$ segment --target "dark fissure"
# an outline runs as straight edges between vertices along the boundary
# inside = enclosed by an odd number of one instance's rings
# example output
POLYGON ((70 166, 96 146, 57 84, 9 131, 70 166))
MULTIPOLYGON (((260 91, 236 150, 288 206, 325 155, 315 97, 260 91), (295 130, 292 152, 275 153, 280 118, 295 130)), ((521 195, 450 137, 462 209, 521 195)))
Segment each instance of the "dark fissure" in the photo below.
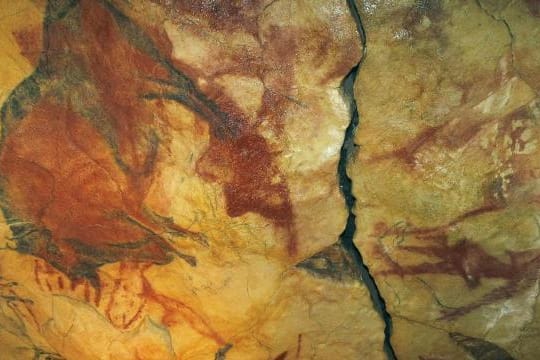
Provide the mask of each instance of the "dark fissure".
POLYGON ((341 85, 342 92, 349 102, 351 110, 351 120, 346 130, 343 144, 340 153, 340 159, 338 165, 338 176, 340 188, 345 200, 348 211, 348 216, 345 229, 340 236, 340 241, 342 246, 350 255, 357 265, 361 279, 368 289, 375 309, 379 313, 385 324, 384 350, 388 359, 392 360, 397 359, 390 340, 392 332, 392 319, 386 308, 385 302, 379 290, 375 281, 363 259, 362 255, 354 243, 354 237, 356 230, 356 217, 354 213, 354 208, 356 200, 352 192, 352 182, 347 172, 347 166, 349 159, 354 153, 355 149, 354 136, 359 123, 359 113, 354 94, 354 87, 355 81, 365 59, 367 54, 367 40, 366 35, 355 0, 347 0, 351 15, 355 22, 363 47, 362 57, 359 63, 354 67, 351 70, 344 79, 341 85))

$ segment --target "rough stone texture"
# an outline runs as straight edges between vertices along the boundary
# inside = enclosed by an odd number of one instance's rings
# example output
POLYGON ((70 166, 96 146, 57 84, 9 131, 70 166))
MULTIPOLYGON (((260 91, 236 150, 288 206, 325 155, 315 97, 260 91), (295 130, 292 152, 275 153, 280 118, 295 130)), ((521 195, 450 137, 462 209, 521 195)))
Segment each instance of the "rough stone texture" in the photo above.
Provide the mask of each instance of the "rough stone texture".
POLYGON ((340 83, 360 60, 362 44, 346 1, 250 1, 240 6, 231 1, 111 1, 86 0, 12 1, 0 1, 2 129, 0 165, 4 225, 0 255, 0 346, 2 359, 326 359, 383 358, 383 322, 373 307, 369 292, 359 279, 357 263, 338 241, 349 215, 338 185, 337 167, 346 128, 353 112, 340 83))
POLYGON ((536 359, 540 350, 540 210, 539 161, 540 75, 540 3, 534 0, 496 1, 213 0, 0 0, 0 100, 1 106, 0 171, 0 359, 213 359, 217 360, 368 359, 536 359))
POLYGON ((539 118, 540 50, 538 40, 540 33, 539 3, 535 1, 485 1, 367 1, 358 3, 367 38, 367 56, 363 62, 355 88, 360 116, 356 137, 357 151, 349 166, 356 198, 357 231, 355 240, 386 304, 393 321, 392 345, 399 359, 536 359, 540 352, 538 307, 540 256, 539 118))

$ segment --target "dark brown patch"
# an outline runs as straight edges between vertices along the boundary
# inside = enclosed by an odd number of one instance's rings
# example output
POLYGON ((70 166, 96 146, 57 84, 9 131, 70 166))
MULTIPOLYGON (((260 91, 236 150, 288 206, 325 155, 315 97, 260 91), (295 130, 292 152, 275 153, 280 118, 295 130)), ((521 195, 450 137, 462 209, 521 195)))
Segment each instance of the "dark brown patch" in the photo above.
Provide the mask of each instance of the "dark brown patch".
POLYGON ((228 352, 233 346, 233 345, 229 343, 227 344, 226 344, 220 348, 218 350, 215 355, 215 356, 214 360, 224 360, 226 359, 226 355, 228 352))
POLYGON ((449 333, 450 338, 472 355, 475 360, 515 360, 506 350, 494 343, 478 338, 468 336, 455 332, 449 333))
POLYGON ((296 235, 293 222, 294 218, 287 185, 280 171, 273 163, 273 155, 265 139, 259 135, 253 134, 247 134, 232 141, 226 141, 212 140, 208 149, 197 163, 197 172, 205 179, 223 184, 227 203, 227 213, 232 217, 240 216, 250 212, 259 214, 273 221, 276 225, 285 229, 289 232, 289 240, 288 249, 291 254, 296 253, 296 235))
MULTIPOLYGON (((83 32, 86 38, 84 50, 87 63, 97 89, 101 97, 100 102, 110 121, 115 134, 115 138, 122 161, 132 173, 150 175, 154 164, 155 157, 152 132, 155 127, 154 119, 157 108, 140 100, 143 94, 150 92, 154 86, 150 86, 149 78, 166 80, 169 76, 168 71, 148 55, 131 45, 121 33, 113 17, 102 7, 91 2, 81 2, 83 32), (100 54, 94 57, 90 54, 100 54)), ((144 176, 145 180, 149 180, 151 176, 144 176)), ((148 184, 141 184, 141 186, 148 188, 148 184)))
POLYGON ((240 30, 255 34, 257 31, 257 23, 258 15, 262 9, 264 4, 264 0, 252 0, 248 1, 230 0, 202 0, 198 1, 186 0, 167 1, 163 0, 151 0, 163 7, 169 11, 169 16, 175 18, 188 15, 207 21, 211 28, 217 30, 236 31, 240 30))
POLYGON ((339 242, 329 246, 305 259, 296 265, 298 267, 305 270, 314 276, 342 282, 353 281, 357 281, 360 275, 352 257, 343 247, 339 242))
MULTIPOLYGON (((296 250, 296 235, 294 230, 292 206, 290 200, 288 186, 279 169, 274 164, 275 155, 263 137, 255 133, 256 128, 248 127, 246 117, 233 101, 224 96, 221 87, 210 84, 205 90, 205 94, 220 107, 222 119, 206 109, 201 105, 199 115, 210 123, 211 131, 210 145, 197 164, 197 170, 205 179, 223 184, 228 214, 232 217, 241 216, 248 212, 255 212, 271 220, 279 227, 286 229, 289 234, 288 250, 292 255, 296 250), (224 122, 234 123, 235 131, 223 132, 217 128, 224 122)), ((274 28, 270 30, 271 44, 268 51, 273 57, 267 60, 279 65, 278 71, 274 84, 285 91, 292 87, 291 79, 293 78, 292 68, 289 61, 284 61, 285 57, 294 56, 294 47, 291 48, 294 38, 294 33, 288 33, 287 41, 271 37, 284 34, 281 30, 274 28)), ((271 116, 272 123, 278 123, 283 116, 283 103, 291 101, 267 88, 263 97, 263 107, 258 116, 264 118, 271 116)), ((254 61, 261 60, 249 56, 245 59, 238 57, 239 66, 250 71, 261 71, 251 66, 254 61)), ((197 71, 184 64, 175 61, 174 63, 185 72, 194 77, 200 76, 197 71)), ((162 46, 170 53, 170 43, 161 39, 162 46)), ((107 74, 106 78, 113 78, 112 74, 107 74)), ((167 74, 155 75, 162 78, 167 74)), ((119 84, 126 80, 118 79, 119 84)), ((113 70, 119 66, 112 66, 113 70)))
POLYGON ((299 359, 300 357, 302 345, 302 334, 298 334, 297 341, 296 359, 299 359))
POLYGON ((285 360, 287 357, 288 352, 286 351, 284 351, 284 352, 278 355, 274 360, 285 360))
POLYGON ((35 66, 37 65, 39 60, 42 48, 42 26, 37 27, 29 28, 13 32, 15 39, 20 48, 20 52, 24 57, 28 59, 31 64, 35 66))

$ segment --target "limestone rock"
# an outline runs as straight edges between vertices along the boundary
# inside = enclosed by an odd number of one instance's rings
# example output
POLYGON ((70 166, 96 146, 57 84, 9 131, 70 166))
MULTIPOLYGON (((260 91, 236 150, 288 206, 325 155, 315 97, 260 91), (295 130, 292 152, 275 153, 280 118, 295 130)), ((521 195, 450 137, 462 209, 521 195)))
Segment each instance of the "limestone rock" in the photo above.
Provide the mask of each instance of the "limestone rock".
POLYGON ((367 54, 354 87, 361 120, 356 133, 357 151, 349 166, 356 198, 357 231, 356 242, 387 306, 393 321, 392 345, 399 359, 455 359, 470 356, 475 359, 535 359, 540 350, 538 339, 540 320, 537 316, 540 267, 539 147, 540 131, 539 65, 540 60, 538 3, 534 1, 366 1, 358 3, 367 38, 367 54))
POLYGON ((340 85, 361 57, 362 43, 346 1, 182 1, 30 0, 1 2, 2 128, 0 159, 3 248, 0 252, 0 357, 8 359, 328 359, 383 358, 383 322, 373 307, 369 292, 356 275, 356 264, 338 241, 349 215, 338 184, 337 168, 346 127, 353 111, 340 85))
POLYGON ((0 122, 0 359, 213 359, 217 360, 368 359, 536 359, 540 349, 540 283, 540 135, 540 7, 537 1, 298 0, 5 0, 0 2, 0 122))

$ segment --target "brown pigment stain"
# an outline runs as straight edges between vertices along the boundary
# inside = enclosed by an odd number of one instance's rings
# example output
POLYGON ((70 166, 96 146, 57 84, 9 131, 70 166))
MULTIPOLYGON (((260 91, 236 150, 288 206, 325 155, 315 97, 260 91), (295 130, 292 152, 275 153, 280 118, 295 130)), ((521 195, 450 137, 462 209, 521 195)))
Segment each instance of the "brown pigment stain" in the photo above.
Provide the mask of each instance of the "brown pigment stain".
POLYGON ((28 28, 13 32, 13 35, 20 49, 20 52, 32 65, 37 66, 41 54, 42 44, 42 30, 41 26, 38 27, 28 28))
POLYGON ((258 15, 262 10, 265 1, 261 0, 241 1, 222 0, 202 1, 181 0, 177 1, 151 0, 156 3, 165 8, 170 14, 169 16, 175 17, 188 15, 205 20, 212 29, 220 31, 244 31, 252 34, 256 34, 258 26, 258 15))
POLYGON ((488 253, 479 245, 466 238, 461 239, 453 244, 449 244, 448 233, 451 227, 470 217, 499 209, 486 207, 471 211, 442 226, 427 228, 390 228, 383 224, 378 224, 374 235, 380 239, 390 236, 395 236, 404 241, 406 236, 413 236, 418 240, 426 244, 419 246, 398 245, 397 249, 406 252, 429 256, 440 260, 433 262, 425 262, 414 265, 402 266, 389 255, 383 248, 382 244, 378 243, 375 248, 375 253, 383 259, 390 269, 375 273, 381 276, 397 275, 402 277, 423 274, 437 274, 454 275, 462 277, 468 287, 472 289, 480 285, 482 279, 502 279, 507 280, 505 284, 485 294, 478 300, 464 306, 443 310, 440 319, 451 320, 467 314, 481 306, 494 303, 509 298, 534 285, 537 280, 540 270, 540 254, 539 250, 513 251, 507 251, 510 262, 505 262, 488 253))
POLYGON ((133 47, 121 33, 114 19, 105 9, 90 2, 81 2, 83 33, 85 37, 84 57, 100 96, 100 103, 111 122, 120 155, 122 160, 129 172, 146 175, 137 178, 143 188, 147 189, 150 181, 156 155, 154 149, 152 130, 155 131, 154 115, 162 115, 156 107, 141 101, 141 96, 157 86, 149 86, 148 78, 167 80, 169 75, 166 69, 158 64, 148 55, 133 47), (100 54, 92 57, 91 54, 100 54))
MULTIPOLYGON (((296 248, 296 234, 294 230, 294 217, 288 193, 288 187, 276 167, 272 165, 273 160, 253 163, 251 167, 242 160, 243 156, 236 156, 234 147, 245 139, 259 139, 255 143, 260 145, 258 149, 252 148, 250 158, 275 157, 273 151, 268 151, 267 141, 257 133, 257 126, 264 122, 270 125, 280 135, 283 131, 283 119, 289 107, 302 105, 294 96, 294 66, 299 48, 299 43, 313 43, 313 38, 321 40, 313 44, 316 55, 314 61, 324 57, 333 42, 323 30, 305 33, 302 29, 295 26, 284 27, 270 26, 261 36, 257 35, 261 48, 260 52, 251 48, 233 55, 232 65, 219 65, 214 69, 206 69, 204 74, 177 59, 170 60, 174 65, 192 78, 205 78, 204 93, 211 98, 234 124, 235 132, 227 136, 217 136, 218 131, 211 125, 224 120, 210 121, 212 138, 209 147, 198 163, 197 170, 202 177, 223 184, 227 203, 227 208, 229 216, 238 216, 247 212, 255 212, 273 221, 275 225, 287 231, 289 240, 288 251, 293 254, 296 248), (233 103, 223 95, 223 90, 213 82, 212 78, 223 74, 232 74, 259 78, 265 85, 261 108, 258 112, 255 126, 250 126, 245 114, 233 103), (246 173, 245 177, 252 176, 263 180, 259 189, 254 179, 239 179, 242 172, 246 173), (270 163, 270 168, 266 177, 256 168, 270 163), (236 164, 235 169, 227 168, 228 164, 236 164), (219 153, 222 148, 227 148, 223 154, 219 153), (284 219, 284 214, 290 218, 284 219)), ((168 57, 172 57, 172 45, 164 32, 153 28, 149 31, 160 48, 168 57)), ((184 9, 177 14, 169 13, 169 18, 173 21, 186 12, 195 11, 200 7, 180 2, 165 6, 170 10, 175 7, 184 9), (191 10, 184 8, 189 5, 195 8, 191 10)), ((352 66, 350 56, 337 67, 343 72, 352 66)), ((222 23, 227 23, 224 19, 231 20, 227 10, 220 14, 222 23)), ((245 153, 245 146, 241 145, 240 152, 245 153)), ((215 114, 208 114, 206 118, 213 118, 215 114)), ((215 2, 216 7, 222 6, 220 2, 215 2)), ((242 15, 248 10, 244 6, 242 15)), ((330 72, 329 76, 334 76, 335 72, 330 72)), ((259 9, 254 5, 253 11, 259 9)), ((357 46, 353 48, 358 51, 357 46)))
MULTIPOLYGON (((172 64, 145 53, 121 32, 116 18, 99 2, 83 0, 79 3, 81 14, 66 22, 59 21, 48 25, 46 70, 50 79, 60 81, 75 68, 83 76, 84 83, 96 89, 99 96, 91 99, 99 108, 100 119, 82 115, 87 108, 71 98, 71 85, 63 85, 61 97, 42 97, 28 114, 15 123, 7 134, 0 153, 0 171, 4 175, 6 200, 13 218, 33 225, 20 237, 25 246, 24 251, 40 257, 69 276, 74 285, 87 278, 92 286, 99 288, 97 268, 104 264, 121 261, 147 262, 162 264, 170 262, 174 253, 193 265, 195 258, 178 252, 160 234, 174 232, 197 236, 173 224, 165 224, 149 214, 143 203, 157 170, 160 149, 166 147, 153 119, 155 114, 161 114, 162 100, 148 101, 142 98, 148 93, 158 92, 167 86, 160 84, 173 78, 172 64), (71 28, 74 21, 81 22, 76 31, 71 28)), ((274 162, 275 155, 265 139, 249 128, 235 105, 221 94, 210 91, 210 98, 216 98, 219 108, 212 107, 206 100, 192 96, 192 109, 210 125, 210 146, 197 164, 197 169, 203 178, 223 184, 228 214, 234 217, 250 212, 258 213, 289 233, 287 249, 293 255, 296 250, 296 237, 292 207, 286 182, 274 162)))
MULTIPOLYGON (((203 178, 223 185, 228 215, 232 217, 240 216, 250 212, 256 213, 270 220, 288 233, 288 251, 292 256, 296 251, 296 233, 294 229, 294 217, 287 184, 281 172, 274 163, 275 155, 265 138, 257 133, 257 128, 249 125, 245 115, 234 102, 223 95, 223 90, 209 79, 204 93, 218 105, 225 119, 210 120, 211 134, 209 147, 197 162, 196 170, 203 178), (225 121, 234 122, 234 131, 226 131, 224 136, 219 136, 219 132, 213 124, 225 121)), ((279 45, 277 49, 268 47, 268 57, 264 57, 264 61, 279 62, 279 75, 274 84, 285 91, 293 87, 291 80, 294 76, 291 64, 294 58, 293 33, 288 33, 289 42, 285 45, 283 39, 276 41, 278 36, 283 36, 284 32, 274 27, 270 32, 270 43, 279 45)), ((274 128, 282 130, 281 118, 291 100, 285 96, 267 88, 263 95, 263 105, 257 115, 259 122, 266 121, 272 123, 274 128)), ((268 64, 253 63, 263 61, 257 57, 252 57, 239 54, 237 60, 240 73, 227 67, 226 72, 244 75, 246 70, 251 71, 255 77, 264 78, 268 64)), ((202 77, 198 71, 174 59, 173 63, 180 69, 194 78, 202 77)), ((173 51, 169 42, 163 39, 159 41, 169 54, 173 51)), ((206 118, 214 118, 216 114, 207 114, 206 118)), ((201 117, 205 117, 205 113, 200 113, 201 117)))
POLYGON ((197 164, 197 172, 205 179, 222 183, 227 201, 227 213, 232 217, 240 216, 250 212, 254 212, 272 220, 278 226, 288 231, 289 235, 288 251, 293 256, 296 251, 296 234, 294 228, 292 206, 290 202, 288 187, 279 171, 272 161, 273 157, 271 151, 264 138, 255 134, 240 136, 236 141, 226 142, 215 140, 211 141, 208 151, 203 155, 197 164))
POLYGON ((284 352, 278 355, 274 360, 286 360, 288 353, 289 352, 285 351, 284 352))
POLYGON ((43 101, 20 124, 6 140, 0 159, 0 168, 6 179, 6 186, 12 211, 37 227, 48 230, 51 237, 35 244, 34 254, 45 259, 55 266, 73 277, 79 275, 75 269, 83 263, 92 267, 102 263, 131 258, 135 260, 147 259, 159 263, 168 262, 167 252, 173 250, 165 240, 156 235, 159 230, 151 223, 146 224, 136 192, 130 184, 129 180, 112 159, 107 145, 85 119, 53 103, 43 101), (130 249, 128 245, 141 241, 140 245, 130 249))
MULTIPOLYGON (((221 87, 208 85, 204 93, 219 106, 222 118, 216 118, 216 114, 203 109, 198 113, 210 123, 211 133, 210 145, 197 164, 196 171, 207 180, 217 182, 223 185, 228 215, 232 217, 240 216, 250 212, 256 213, 270 220, 278 227, 286 230, 288 234, 288 251, 293 256, 296 251, 296 234, 294 228, 294 217, 287 184, 278 168, 274 164, 275 155, 264 138, 256 133, 256 129, 249 126, 244 114, 234 102, 224 96, 221 87), (218 127, 226 121, 234 124, 231 131, 221 131, 218 127)), ((283 111, 283 102, 291 102, 282 95, 272 96, 267 89, 263 98, 264 105, 258 115, 261 119, 272 113, 273 124, 278 122, 283 111)), ((269 49, 276 57, 282 65, 286 56, 291 63, 294 52, 289 43, 285 46, 283 40, 272 39, 274 44, 280 44, 280 49, 269 49)), ((163 38, 163 34, 153 29, 152 34, 160 39, 158 42, 167 54, 171 54, 172 50, 170 42, 163 38)), ((240 68, 258 72, 262 70, 251 66, 256 59, 248 56, 246 59, 238 58, 240 68)), ((196 70, 177 61, 172 61, 178 68, 195 78, 200 76, 196 70)), ((289 88, 293 86, 290 82, 294 74, 290 72, 277 77, 285 81, 282 87, 289 88)), ((282 33, 275 29, 270 33, 276 36, 282 33)), ((283 69, 292 69, 290 65, 283 69)), ((292 33, 288 36, 292 39, 292 33)))
POLYGON ((284 126, 282 119, 285 112, 291 101, 295 75, 294 70, 295 57, 299 47, 297 36, 299 29, 289 28, 282 28, 275 26, 270 26, 268 30, 264 32, 264 39, 262 40, 263 52, 262 60, 264 64, 264 68, 257 74, 262 80, 265 85, 262 101, 262 105, 258 112, 257 116, 259 122, 267 122, 271 124, 273 128, 281 134, 284 126))
POLYGON ((528 8, 532 15, 537 16, 535 17, 540 17, 540 1, 538 0, 526 0, 526 3, 528 8))

